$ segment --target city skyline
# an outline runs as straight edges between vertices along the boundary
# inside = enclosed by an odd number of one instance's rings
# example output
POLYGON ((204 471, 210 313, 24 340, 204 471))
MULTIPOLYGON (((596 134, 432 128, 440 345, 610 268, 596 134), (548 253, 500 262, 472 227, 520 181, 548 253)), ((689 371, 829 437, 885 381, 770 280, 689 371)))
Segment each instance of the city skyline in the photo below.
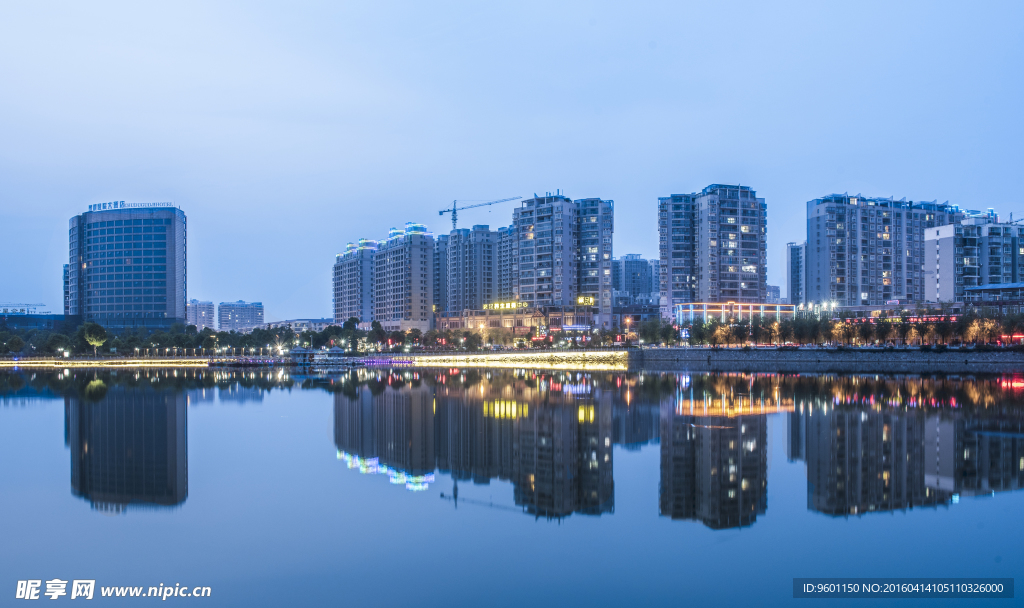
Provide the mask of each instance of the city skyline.
MULTIPOLYGON (((407 222, 404 230, 392 227, 389 238, 383 241, 358 239, 358 245, 349 241, 343 253, 338 253, 333 267, 332 306, 334 323, 339 324, 350 317, 358 317, 362 322, 385 319, 378 304, 370 314, 359 310, 373 303, 374 276, 380 277, 383 270, 392 266, 391 262, 358 272, 365 278, 352 282, 342 269, 348 267, 350 273, 354 268, 347 260, 358 254, 363 261, 359 266, 371 264, 380 245, 385 252, 395 238, 404 234, 422 234, 428 241, 421 255, 412 256, 401 253, 403 266, 420 264, 414 270, 421 273, 423 298, 415 316, 430 323, 415 325, 423 330, 433 326, 433 313, 462 310, 478 310, 503 299, 519 299, 520 266, 532 270, 533 257, 517 258, 514 243, 518 238, 534 239, 533 212, 534 200, 569 204, 573 211, 565 218, 571 223, 564 227, 573 235, 565 245, 565 253, 555 255, 556 266, 565 254, 573 261, 574 285, 592 293, 598 326, 608 326, 605 314, 611 314, 611 295, 615 295, 615 307, 634 303, 620 298, 625 264, 638 263, 642 265, 648 282, 652 287, 658 284, 657 271, 652 275, 652 268, 662 268, 660 293, 631 294, 649 297, 651 304, 657 306, 660 294, 661 316, 667 319, 673 317, 675 304, 701 300, 715 302, 733 301, 766 303, 864 305, 873 304, 963 302, 962 287, 958 287, 955 299, 947 281, 948 298, 942 298, 939 291, 932 292, 930 281, 938 278, 942 268, 952 275, 954 266, 958 277, 963 273, 960 258, 931 262, 929 257, 926 266, 922 266, 921 242, 933 238, 930 228, 945 226, 951 231, 954 224, 958 235, 963 231, 961 223, 979 227, 966 230, 981 230, 987 236, 990 230, 981 226, 998 226, 993 234, 1012 237, 1002 246, 1002 239, 996 239, 995 245, 1006 258, 998 261, 1003 268, 994 268, 980 280, 984 285, 989 275, 1001 270, 990 282, 997 284, 1017 282, 1024 267, 1024 246, 1020 247, 1020 258, 1017 257, 1017 234, 1024 235, 1024 228, 1017 228, 1013 221, 1006 222, 994 208, 985 211, 966 209, 948 203, 897 201, 892 197, 869 197, 832 194, 807 202, 807 237, 801 245, 799 267, 794 266, 792 261, 793 241, 786 244, 783 270, 784 280, 781 287, 767 284, 766 242, 769 234, 765 199, 757 197, 755 191, 747 186, 713 184, 701 190, 701 194, 677 195, 658 198, 660 259, 644 260, 640 254, 613 255, 611 246, 614 221, 614 201, 605 201, 599 198, 573 200, 560 194, 554 196, 549 192, 543 199, 529 199, 513 210, 512 225, 492 230, 486 225, 474 225, 471 229, 453 229, 450 235, 434 234, 424 225, 407 222), (852 259, 859 258, 865 268, 862 288, 874 291, 877 282, 877 296, 873 293, 851 294, 847 303, 843 290, 846 283, 856 283, 856 276, 849 278, 844 260, 848 240, 852 259), (469 280, 469 265, 463 271, 459 265, 467 254, 449 247, 449 238, 454 245, 470 235, 486 249, 472 254, 474 279, 469 280), (906 295, 902 293, 903 267, 888 248, 894 245, 901 254, 906 247, 907 277, 906 295), (864 234, 862 255, 856 256, 858 219, 864 231, 877 230, 878 234, 864 234), (827 274, 830 254, 831 258, 831 293, 821 291, 820 274, 827 274), (598 251, 592 247, 588 249, 582 245, 597 243, 598 234, 603 235, 602 255, 582 255, 582 251, 598 251), (604 277, 601 294, 581 284, 588 280, 596 281, 599 274, 604 277), (722 279, 755 279, 754 283, 715 283, 720 269, 722 279), (867 247, 877 235, 877 245, 883 246, 877 251, 891 257, 878 256, 879 264, 873 264, 875 248, 867 247), (751 267, 742 266, 742 270, 753 274, 728 274, 741 270, 739 265, 718 267, 719 261, 727 264, 752 263, 751 267), (822 219, 826 219, 827 240, 824 254, 821 247, 822 219), (922 289, 921 272, 928 269, 929 289, 922 289), (527 213, 527 224, 517 228, 523 210, 527 213), (836 244, 840 245, 838 275, 836 279, 836 244), (882 277, 869 279, 868 265, 882 277), (730 287, 755 288, 755 291, 728 291, 730 287), (902 209, 906 209, 907 231, 904 235, 902 209), (702 252, 710 243, 711 248, 708 262, 702 252), (796 288, 803 293, 796 298, 788 294, 796 288), (464 289, 471 298, 462 301, 459 295, 464 289), (582 234, 578 230, 597 230, 600 225, 600 232, 582 234), (451 276, 453 272, 464 279, 455 283, 451 276), (741 237, 743 247, 754 247, 753 251, 739 250, 741 237), (601 264, 586 264, 585 261, 601 259, 601 264), (605 269, 584 272, 587 266, 605 269), (852 209, 852 219, 846 220, 846 211, 852 209), (592 217, 584 217, 581 213, 599 213, 592 217), (583 225, 600 221, 590 229, 583 225), (814 254, 807 243, 815 242, 814 254), (342 284, 348 285, 352 288, 343 292, 342 284), (588 206, 598 205, 593 210, 585 211, 588 206), (810 269, 804 270, 805 257, 810 269), (711 201, 708 205, 702 201, 709 197, 711 201), (425 293, 432 285, 434 293, 425 293), (817 287, 811 285, 812 279, 818 282, 817 287), (741 254, 755 257, 732 257, 741 254), (886 294, 881 294, 884 281, 886 294), (689 291, 673 291, 687 287, 689 291), (584 275, 596 277, 585 280, 584 275), (800 276, 792 276, 795 269, 800 276), (846 239, 848 228, 850 239, 846 239), (440 262, 439 255, 446 261, 440 262)), ((161 279, 167 276, 158 274, 95 274, 135 270, 142 271, 166 270, 165 266, 105 266, 118 264, 166 262, 165 258, 116 259, 123 256, 119 249, 131 249, 134 244, 115 241, 132 241, 133 237, 120 234, 130 232, 166 232, 166 228, 137 227, 121 228, 132 224, 169 224, 180 218, 181 227, 177 236, 172 236, 172 262, 177 259, 178 276, 175 283, 182 305, 175 313, 161 313, 154 315, 167 318, 162 324, 184 321, 195 324, 194 297, 184 306, 186 287, 184 211, 172 203, 115 201, 89 205, 89 211, 71 219, 72 228, 69 233, 70 264, 63 264, 64 313, 72 318, 99 320, 103 324, 117 328, 126 322, 119 319, 122 306, 114 305, 86 306, 86 304, 119 304, 127 298, 91 297, 130 294, 165 294, 166 290, 149 289, 125 290, 94 290, 98 288, 143 287, 167 284, 153 281, 129 283, 113 282, 87 283, 79 275, 89 274, 89 281, 120 281, 124 279, 161 279), (156 214, 169 219, 141 219, 156 214)), ((134 241, 166 240, 165 236, 153 234, 135 234, 134 241)), ((543 232, 548 225, 543 222, 536 228, 540 246, 549 243, 542 238, 552 233, 543 232)), ((135 248, 163 248, 164 244, 153 242, 134 243, 135 248)), ((135 302, 166 301, 166 298, 134 297, 135 302)), ((259 319, 250 326, 260 326, 264 323, 262 303, 257 303, 260 309, 259 319)), ((135 251, 135 255, 167 254, 163 251, 135 251)), ((137 304, 135 310, 157 310, 157 306, 137 304)), ((556 269, 553 273, 557 289, 561 280, 562 271, 556 269)), ((857 263, 852 261, 849 274, 857 275, 857 263)), ((123 316, 150 317, 153 313, 137 313, 123 316)), ((561 296, 546 304, 562 304, 565 298, 561 296)), ((555 206, 556 217, 562 215, 561 206, 555 206)), ((564 237, 556 236, 556 249, 564 246, 558 243, 564 237)), ((524 253, 532 254, 533 241, 528 240, 529 250, 524 253)), ((521 274, 529 278, 535 273, 529 271, 521 274)), ((576 299, 573 291, 568 294, 570 300, 576 299)), ((977 275, 977 271, 968 269, 967 273, 977 275)), ((980 263, 987 269, 987 258, 980 263)), ((532 300, 532 294, 526 294, 525 299, 532 300)), ((561 234, 564 230, 555 230, 554 234, 561 234)), ((226 324, 221 318, 218 327, 226 324)), ((956 278, 958 284, 963 282, 963 278, 956 278)), ((947 255, 953 254, 952 244, 947 255)), ((538 219, 550 221, 550 216, 538 219)), ((139 321, 130 321, 132 327, 139 321)), ((526 305, 536 305, 528 300, 526 305)))
MULTIPOLYGON (((617 201, 616 250, 655 258, 656 198, 713 183, 753 184, 771 207, 768 284, 784 284, 776 263, 786 242, 803 242, 805 202, 835 192, 942 202, 1024 218, 1024 204, 1004 183, 1022 161, 1017 145, 1024 123, 1015 103, 1022 85, 1010 78, 1024 43, 1015 33, 1024 7, 1011 3, 932 10, 911 4, 888 8, 884 21, 871 5, 818 7, 640 5, 624 15, 616 5, 546 7, 543 21, 561 35, 543 49, 503 43, 535 28, 537 7, 493 7, 470 14, 417 7, 384 14, 382 8, 318 7, 316 20, 297 21, 272 9, 250 9, 242 20, 233 11, 143 8, 129 12, 102 7, 51 12, 28 4, 10 12, 0 42, 0 73, 11 87, 0 120, 5 137, 0 220, 13 236, 0 244, 2 258, 23 261, 0 268, 3 300, 46 303, 53 312, 60 309, 58 220, 111 200, 173 201, 190 215, 189 296, 209 301, 264 300, 271 319, 329 316, 331 259, 356 237, 380 235, 391 215, 445 233, 447 219, 436 215, 454 199, 488 200, 559 189, 575 200, 595 196, 617 201), (750 93, 693 94, 724 73, 750 93), (747 33, 733 45, 720 45, 715 30, 698 25, 725 22, 747 33), (833 41, 866 33, 901 45, 838 45, 833 41), (266 289, 267 277, 287 277, 286 289, 266 289), (595 51, 575 42, 595 36, 606 43, 595 51), (152 34, 151 22, 189 36, 152 34), (571 152, 537 142, 569 142, 571 152), (661 146, 668 137, 686 144, 661 146), (533 95, 555 88, 560 95, 533 95)), ((506 225, 510 204, 460 212, 460 225, 506 225)))

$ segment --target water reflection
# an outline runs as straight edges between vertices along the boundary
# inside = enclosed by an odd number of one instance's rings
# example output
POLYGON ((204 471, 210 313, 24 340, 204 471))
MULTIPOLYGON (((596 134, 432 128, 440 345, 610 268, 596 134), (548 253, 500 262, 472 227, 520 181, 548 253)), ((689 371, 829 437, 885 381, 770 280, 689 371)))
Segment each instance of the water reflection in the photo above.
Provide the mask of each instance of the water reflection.
POLYGON ((808 508, 830 515, 845 516, 878 511, 902 510, 957 502, 961 496, 989 495, 995 492, 1020 489, 1024 476, 1024 426, 1019 411, 994 409, 977 411, 912 409, 897 411, 867 409, 841 410, 820 405, 789 414, 787 444, 791 445, 796 459, 806 459, 808 482, 808 508))
POLYGON ((682 415, 672 402, 666 402, 662 409, 660 513, 673 519, 686 519, 698 521, 715 530, 752 525, 767 510, 767 421, 765 415, 743 415, 738 417, 682 415))
POLYGON ((806 508, 834 518, 952 505, 962 498, 1020 489, 1024 478, 1024 381, 1019 377, 946 377, 741 374, 668 374, 510 370, 370 370, 339 375, 295 376, 283 371, 165 370, 40 374, 0 374, 0 402, 9 407, 62 394, 65 402, 65 440, 72 453, 72 491, 99 509, 121 511, 130 506, 174 506, 187 499, 187 407, 260 402, 271 389, 326 391, 333 394, 334 441, 339 461, 359 473, 379 475, 410 491, 433 489, 456 504, 474 501, 458 494, 458 484, 481 486, 499 480, 512 486, 501 508, 553 520, 575 515, 607 515, 615 512, 614 445, 629 451, 660 444, 659 514, 667 519, 696 521, 714 530, 753 525, 768 513, 769 435, 783 436, 786 459, 806 467, 806 508), (769 421, 785 427, 771 434, 769 421))
POLYGON ((65 439, 71 455, 71 485, 73 494, 89 501, 94 509, 122 513, 126 508, 178 506, 185 501, 188 494, 186 397, 182 392, 145 387, 107 386, 100 380, 93 380, 83 395, 65 395, 65 439))

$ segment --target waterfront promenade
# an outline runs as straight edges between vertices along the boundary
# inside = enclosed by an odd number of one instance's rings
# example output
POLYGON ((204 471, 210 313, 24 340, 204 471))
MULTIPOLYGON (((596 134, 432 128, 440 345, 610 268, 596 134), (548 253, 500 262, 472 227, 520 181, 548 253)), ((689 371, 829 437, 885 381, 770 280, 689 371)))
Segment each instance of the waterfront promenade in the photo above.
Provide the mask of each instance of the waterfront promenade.
MULTIPOLYGON (((590 371, 624 371, 635 369, 654 371, 804 373, 930 373, 968 374, 987 373, 1024 373, 1024 350, 983 350, 971 348, 952 348, 941 352, 916 348, 899 349, 847 348, 683 348, 653 348, 514 350, 481 352, 383 353, 356 358, 345 358, 346 363, 358 361, 369 366, 533 368, 590 371)), ((289 357, 270 357, 56 358, 0 358, 0 369, 20 368, 24 369, 178 367, 276 367, 294 365, 289 357)))

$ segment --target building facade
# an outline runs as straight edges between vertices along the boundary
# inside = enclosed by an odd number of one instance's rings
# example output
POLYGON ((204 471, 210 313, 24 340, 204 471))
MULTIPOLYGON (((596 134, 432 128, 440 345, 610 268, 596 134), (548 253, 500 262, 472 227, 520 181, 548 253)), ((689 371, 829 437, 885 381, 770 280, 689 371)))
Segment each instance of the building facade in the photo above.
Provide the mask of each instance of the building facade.
POLYGON ((374 320, 379 321, 386 331, 417 329, 424 331, 430 330, 433 317, 432 309, 434 304, 432 271, 435 247, 433 235, 428 232, 425 225, 407 222, 404 229, 392 228, 387 239, 380 242, 374 258, 374 320))
POLYGON ((89 211, 71 218, 69 224, 69 262, 68 266, 66 316, 116 329, 135 328, 166 328, 186 321, 186 215, 169 203, 128 203, 118 201, 89 206, 89 211))
POLYGON ((758 199, 754 190, 744 186, 716 185, 707 186, 695 197, 697 236, 696 260, 698 283, 697 296, 704 302, 718 302, 733 301, 743 303, 765 302, 767 298, 766 284, 767 274, 766 248, 767 226, 765 199, 758 199))
POLYGON ((612 281, 611 270, 614 224, 614 202, 595 198, 572 200, 561 194, 549 195, 526 200, 514 211, 513 222, 516 233, 518 259, 513 270, 513 298, 534 306, 567 305, 586 303, 595 309, 595 322, 598 327, 611 329, 612 281))
POLYGON ((675 304, 693 302, 697 300, 697 269, 695 265, 697 231, 694 194, 674 194, 670 196, 659 198, 658 208, 659 214, 659 274, 656 279, 659 287, 661 313, 663 318, 671 319, 675 304))
POLYGON ((455 312, 463 310, 482 310, 484 305, 498 301, 499 291, 499 262, 497 255, 499 248, 499 236, 497 232, 491 231, 487 225, 476 225, 469 229, 461 229, 453 230, 448 237, 446 273, 447 295, 446 311, 455 312))
POLYGON ((798 244, 793 242, 787 243, 784 264, 786 275, 786 299, 785 303, 797 305, 805 304, 805 285, 806 277, 805 269, 806 247, 806 241, 798 244))
POLYGON ((376 241, 361 239, 356 243, 348 243, 343 253, 337 255, 333 270, 333 317, 336 324, 341 325, 350 318, 355 317, 361 322, 371 322, 373 313, 373 278, 374 274, 373 261, 378 245, 376 241))
POLYGON ((305 331, 321 332, 333 325, 342 325, 329 318, 309 318, 307 319, 294 319, 271 322, 268 323, 262 328, 270 330, 281 328, 290 328, 295 334, 300 334, 305 331))
POLYGON ((514 297, 513 283, 514 269, 517 265, 517 250, 516 231, 514 225, 498 228, 498 248, 497 253, 498 275, 498 291, 497 300, 502 301, 512 301, 514 297))
POLYGON ((651 265, 649 261, 641 258, 640 254, 626 254, 613 261, 612 265, 613 289, 619 291, 628 293, 632 298, 655 291, 651 265))
POLYGON ((659 246, 661 261, 659 288, 663 318, 671 318, 676 304, 692 302, 724 302, 761 303, 767 300, 767 208, 763 198, 757 198, 755 191, 748 187, 713 184, 703 189, 700 193, 680 194, 659 198, 659 246))
POLYGON ((448 256, 447 251, 449 235, 438 235, 435 239, 433 254, 432 268, 433 298, 432 312, 436 313, 447 311, 447 295, 448 291, 447 276, 447 270, 448 256))
POLYGON ((186 304, 186 325, 194 325, 199 332, 206 328, 216 329, 216 320, 214 303, 209 301, 200 301, 193 299, 186 304))
POLYGON ((890 301, 911 302, 925 301, 928 296, 924 282, 924 239, 926 230, 959 222, 967 215, 953 204, 931 202, 917 203, 900 200, 833 194, 807 202, 807 228, 805 306, 830 302, 839 306, 880 305, 890 301))
POLYGON ((957 223, 926 229, 924 237, 924 299, 929 302, 963 302, 967 299, 968 289, 992 285, 1013 284, 1024 280, 1024 228, 1015 224, 999 223, 996 218, 987 215, 966 218, 957 223))
POLYGON ((218 306, 218 331, 227 331, 246 332, 264 325, 264 308, 262 302, 247 302, 241 300, 234 302, 221 302, 218 306))

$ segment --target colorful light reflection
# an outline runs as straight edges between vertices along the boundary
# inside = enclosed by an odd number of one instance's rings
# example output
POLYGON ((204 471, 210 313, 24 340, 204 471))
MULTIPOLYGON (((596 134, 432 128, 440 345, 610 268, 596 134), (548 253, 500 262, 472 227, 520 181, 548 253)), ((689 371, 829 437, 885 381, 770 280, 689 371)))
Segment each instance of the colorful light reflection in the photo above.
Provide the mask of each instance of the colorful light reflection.
POLYGON ((374 474, 387 475, 391 484, 396 485, 404 485, 408 491, 423 491, 428 489, 429 484, 435 481, 434 473, 423 475, 411 475, 407 473, 379 463, 379 459, 375 457, 366 459, 341 451, 337 451, 338 460, 344 460, 349 469, 358 469, 361 474, 374 474))

